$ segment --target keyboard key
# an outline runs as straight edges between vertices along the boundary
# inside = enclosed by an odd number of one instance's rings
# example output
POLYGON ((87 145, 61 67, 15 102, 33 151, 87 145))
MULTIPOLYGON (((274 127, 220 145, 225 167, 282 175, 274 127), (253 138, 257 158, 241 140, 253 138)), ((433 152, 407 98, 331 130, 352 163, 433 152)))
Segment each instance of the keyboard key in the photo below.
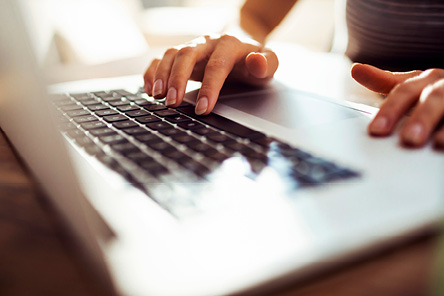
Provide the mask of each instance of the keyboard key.
POLYGON ((117 134, 116 132, 109 128, 96 128, 98 129, 93 129, 89 131, 92 135, 98 137, 108 135, 117 134))
POLYGON ((270 145, 274 140, 273 138, 268 137, 264 136, 266 137, 256 138, 258 139, 253 139, 252 142, 253 142, 264 147, 269 147, 270 145))
POLYGON ((134 99, 134 103, 140 106, 145 106, 154 104, 154 103, 149 101, 145 99, 139 98, 141 99, 135 100, 134 99))
POLYGON ((89 122, 93 121, 97 121, 97 118, 95 116, 91 115, 88 115, 84 116, 74 117, 73 119, 75 122, 80 124, 81 123, 89 122))
POLYGON ((184 136, 188 134, 187 133, 178 129, 173 128, 171 129, 165 129, 158 131, 161 133, 167 136, 175 138, 176 137, 184 136))
POLYGON ((131 136, 138 135, 148 133, 150 132, 139 126, 135 126, 137 127, 126 128, 122 130, 124 132, 129 135, 133 135, 131 136))
POLYGON ((93 122, 89 122, 83 123, 82 122, 81 127, 86 130, 90 130, 100 128, 106 127, 107 126, 106 123, 105 123, 101 121, 91 121, 93 122))
POLYGON ((108 102, 110 105, 114 107, 126 105, 129 103, 127 100, 118 100, 114 101, 108 102))
POLYGON ((183 160, 191 158, 182 152, 176 149, 176 150, 165 151, 163 154, 164 156, 169 158, 179 163, 183 160))
POLYGON ((194 129, 191 131, 197 134, 204 136, 207 136, 213 134, 218 133, 217 131, 211 128, 206 127, 202 127, 204 128, 194 129))
POLYGON ((197 152, 205 154, 206 153, 212 154, 211 153, 212 151, 216 152, 217 150, 213 148, 213 147, 205 143, 199 142, 194 142, 190 143, 186 146, 193 150, 197 152))
POLYGON ((138 127, 138 124, 135 122, 130 120, 127 120, 123 121, 113 122, 113 126, 119 129, 125 129, 129 128, 138 127))
POLYGON ((141 142, 146 144, 149 143, 159 142, 163 141, 160 137, 150 132, 145 134, 135 136, 136 139, 141 142))
POLYGON ((150 161, 154 160, 154 159, 146 154, 139 150, 137 151, 133 151, 126 154, 125 156, 129 159, 137 163, 139 163, 142 161, 150 161))
POLYGON ((194 160, 190 158, 191 159, 186 159, 179 163, 182 166, 193 172, 197 175, 202 176, 204 176, 210 172, 208 168, 205 166, 194 160))
POLYGON ((177 123, 188 122, 192 120, 188 117, 184 115, 177 115, 175 116, 171 116, 164 118, 168 121, 173 123, 177 123))
POLYGON ((86 110, 82 109, 78 110, 74 110, 66 112, 66 114, 70 117, 74 117, 86 115, 90 115, 90 112, 86 110))
POLYGON ((114 115, 118 114, 118 112, 114 110, 110 109, 102 109, 104 110, 99 110, 95 112, 95 114, 101 116, 101 117, 105 116, 114 115))
POLYGON ((178 126, 184 128, 182 129, 191 130, 195 130, 203 128, 205 128, 205 125, 196 121, 186 121, 178 123, 178 126))
POLYGON ((98 104, 99 102, 97 100, 93 99, 88 99, 90 100, 85 100, 81 102, 84 106, 88 106, 98 104))
POLYGON ((140 150, 135 146, 135 145, 129 142, 125 142, 127 143, 115 144, 111 145, 111 148, 116 151, 122 154, 131 152, 140 150))
POLYGON ((144 110, 138 109, 140 110, 136 110, 130 111, 125 113, 126 115, 134 118, 135 117, 147 116, 151 114, 150 113, 144 110))
POLYGON ((113 94, 109 94, 108 96, 101 97, 103 101, 107 102, 120 101, 121 99, 121 97, 116 96, 118 97, 111 95, 113 94))
POLYGON ((186 145, 188 146, 192 144, 193 143, 201 143, 198 139, 190 135, 184 135, 182 136, 173 137, 175 141, 186 145))
POLYGON ((155 130, 168 129, 173 128, 173 126, 167 122, 163 121, 160 121, 156 122, 148 123, 147 126, 151 129, 155 130))
POLYGON ((69 138, 74 139, 76 138, 85 136, 85 134, 82 130, 78 129, 73 129, 75 130, 70 130, 66 133, 69 138))
POLYGON ((94 112, 95 111, 107 109, 109 109, 109 107, 103 104, 96 104, 92 105, 88 105, 87 108, 92 111, 94 112))
POLYGON ((100 136, 99 138, 101 142, 102 142, 105 144, 115 144, 127 142, 127 139, 121 135, 117 134, 113 134, 113 135, 100 136))
POLYGON ((102 149, 99 146, 95 145, 90 145, 92 146, 87 146, 85 147, 85 151, 90 155, 96 156, 102 154, 103 154, 103 153, 102 149))
POLYGON ((175 147, 168 143, 163 141, 159 142, 146 142, 144 143, 152 149, 157 151, 161 153, 165 153, 168 151, 172 151, 177 150, 175 147))
POLYGON ((233 143, 228 143, 225 145, 224 145, 225 147, 230 149, 234 152, 238 152, 244 155, 252 154, 256 151, 251 148, 247 146, 244 144, 237 142, 231 142, 233 143))
POLYGON ((118 106, 116 108, 121 112, 125 112, 137 110, 140 110, 140 108, 134 105, 129 105, 130 104, 126 105, 118 106))
POLYGON ((160 118, 154 115, 147 115, 149 116, 136 117, 135 120, 142 124, 156 122, 161 120, 160 118))
POLYGON ((166 108, 164 105, 156 104, 150 103, 152 104, 144 105, 143 107, 145 110, 150 111, 155 111, 167 109, 166 108))
POLYGON ((222 143, 227 144, 235 141, 234 139, 226 135, 224 135, 220 133, 216 133, 212 134, 209 134, 207 137, 207 139, 212 141, 213 142, 218 143, 222 143))
POLYGON ((181 112, 189 116, 205 123, 209 125, 228 132, 238 136, 244 138, 252 139, 257 138, 264 136, 264 134, 253 130, 237 123, 233 121, 219 115, 212 113, 208 115, 202 116, 198 116, 195 114, 194 107, 190 106, 191 107, 185 107, 177 109, 181 112))
POLYGON ((84 137, 77 137, 75 140, 75 141, 79 146, 84 147, 95 145, 93 141, 88 137, 86 136, 82 136, 84 137))
POLYGON ((128 120, 128 117, 124 116, 126 115, 121 114, 118 114, 114 115, 104 116, 103 119, 108 122, 112 122, 123 121, 128 120))
POLYGON ((165 109, 167 110, 155 111, 154 113, 159 116, 162 117, 176 116, 180 114, 180 113, 173 109, 165 109))
POLYGON ((155 176, 159 176, 168 173, 168 169, 162 165, 158 162, 154 160, 150 160, 140 163, 139 165, 142 169, 146 171, 150 174, 155 176))

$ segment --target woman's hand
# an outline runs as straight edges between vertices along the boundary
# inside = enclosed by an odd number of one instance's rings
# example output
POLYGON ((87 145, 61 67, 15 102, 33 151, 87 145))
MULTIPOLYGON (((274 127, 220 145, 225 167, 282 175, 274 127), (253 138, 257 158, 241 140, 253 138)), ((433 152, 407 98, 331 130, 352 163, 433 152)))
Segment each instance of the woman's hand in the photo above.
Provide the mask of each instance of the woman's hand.
POLYGON ((248 42, 242 42, 238 39, 229 35, 221 35, 217 36, 206 36, 198 38, 186 44, 166 50, 162 58, 153 60, 144 75, 145 89, 147 94, 157 99, 166 98, 165 105, 175 107, 181 104, 188 80, 203 81, 198 97, 195 111, 198 115, 210 113, 214 107, 221 89, 225 81, 235 81, 255 85, 262 85, 271 80, 278 66, 278 60, 275 53, 262 47, 259 43, 254 41, 248 42))
POLYGON ((425 145, 432 136, 435 147, 444 150, 444 69, 431 69, 424 71, 401 72, 401 73, 386 71, 380 69, 369 65, 359 64, 353 64, 351 71, 352 77, 358 82, 372 91, 378 92, 387 95, 386 99, 379 111, 367 129, 371 135, 378 136, 386 136, 392 133, 396 126, 407 112, 409 112, 412 107, 416 107, 403 125, 400 134, 401 142, 405 145, 413 147, 420 147, 425 145))

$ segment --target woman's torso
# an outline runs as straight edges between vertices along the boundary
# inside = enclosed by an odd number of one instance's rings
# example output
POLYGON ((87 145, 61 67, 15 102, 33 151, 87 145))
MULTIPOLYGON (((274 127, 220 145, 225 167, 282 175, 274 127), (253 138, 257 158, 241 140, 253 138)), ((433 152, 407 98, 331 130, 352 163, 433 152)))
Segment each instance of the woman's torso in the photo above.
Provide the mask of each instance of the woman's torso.
POLYGON ((435 0, 348 0, 346 7, 346 17, 349 39, 346 53, 353 61, 372 64, 386 69, 397 70, 404 70, 423 69, 435 67, 444 68, 444 1, 435 0))

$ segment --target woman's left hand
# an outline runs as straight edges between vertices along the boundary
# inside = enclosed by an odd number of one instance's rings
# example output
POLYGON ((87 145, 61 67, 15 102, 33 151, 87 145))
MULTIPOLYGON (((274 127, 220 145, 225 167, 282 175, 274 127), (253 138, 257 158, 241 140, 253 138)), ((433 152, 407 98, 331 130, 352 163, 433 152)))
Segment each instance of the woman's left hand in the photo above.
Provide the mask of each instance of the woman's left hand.
POLYGON ((420 147, 425 145, 431 137, 433 138, 434 146, 444 150, 444 69, 430 69, 425 71, 395 72, 385 71, 370 65, 358 64, 353 64, 351 71, 352 77, 358 82, 372 91, 378 92, 387 95, 385 102, 381 106, 379 111, 367 129, 371 135, 378 136, 387 136, 391 134, 404 115, 409 112, 412 107, 416 107, 403 125, 400 132, 400 140, 404 145, 414 147, 420 147))

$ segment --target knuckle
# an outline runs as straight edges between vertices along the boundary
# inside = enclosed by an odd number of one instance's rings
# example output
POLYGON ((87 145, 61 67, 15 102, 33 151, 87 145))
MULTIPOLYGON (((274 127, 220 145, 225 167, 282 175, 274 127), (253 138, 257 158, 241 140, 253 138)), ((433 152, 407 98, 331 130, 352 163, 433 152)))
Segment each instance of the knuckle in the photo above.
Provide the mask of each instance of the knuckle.
POLYGON ((168 57, 175 56, 177 54, 178 50, 179 49, 174 48, 170 48, 166 50, 164 54, 164 57, 168 57))
POLYGON ((427 91, 430 96, 434 98, 441 100, 439 101, 444 101, 444 85, 439 85, 435 84, 427 87, 427 91))
POLYGON ((429 69, 425 71, 424 71, 422 75, 425 77, 428 77, 433 79, 437 79, 444 78, 444 70, 442 69, 432 68, 433 69, 429 69))
POLYGON ((231 35, 227 34, 224 34, 219 38, 221 42, 234 43, 238 43, 241 41, 235 37, 231 35))
POLYGON ((180 57, 193 55, 195 51, 195 47, 189 46, 185 46, 181 48, 177 51, 177 52, 176 56, 180 58, 180 57))
POLYGON ((415 92, 416 88, 415 84, 415 80, 411 79, 409 79, 401 83, 396 86, 395 87, 392 92, 394 93, 394 92, 403 94, 407 94, 415 92))

